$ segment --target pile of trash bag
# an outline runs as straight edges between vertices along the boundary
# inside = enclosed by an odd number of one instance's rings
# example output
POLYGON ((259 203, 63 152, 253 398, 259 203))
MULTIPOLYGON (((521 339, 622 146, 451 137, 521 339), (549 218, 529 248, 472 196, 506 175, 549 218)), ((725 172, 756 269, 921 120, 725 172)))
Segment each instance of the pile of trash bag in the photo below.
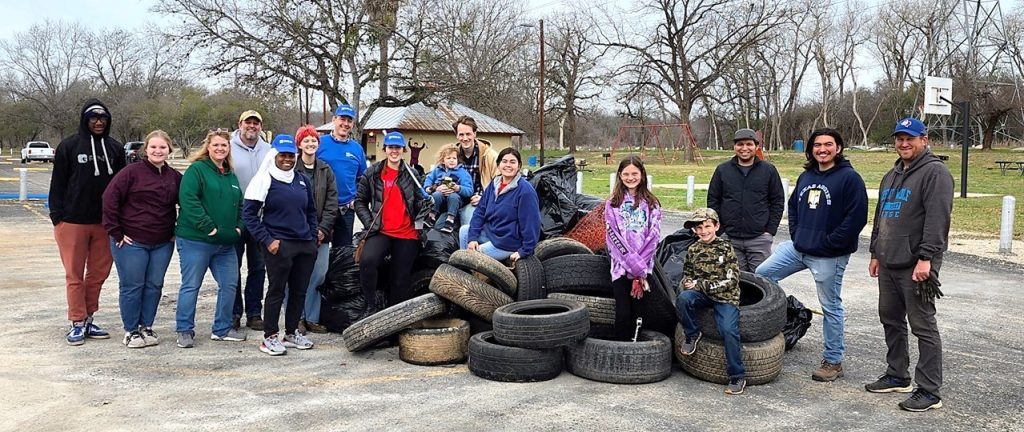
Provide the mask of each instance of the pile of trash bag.
POLYGON ((667 285, 677 292, 683 276, 683 268, 685 264, 687 251, 690 245, 697 241, 697 237, 691 230, 683 228, 673 233, 664 238, 658 245, 656 252, 656 258, 663 268, 663 272, 667 285))

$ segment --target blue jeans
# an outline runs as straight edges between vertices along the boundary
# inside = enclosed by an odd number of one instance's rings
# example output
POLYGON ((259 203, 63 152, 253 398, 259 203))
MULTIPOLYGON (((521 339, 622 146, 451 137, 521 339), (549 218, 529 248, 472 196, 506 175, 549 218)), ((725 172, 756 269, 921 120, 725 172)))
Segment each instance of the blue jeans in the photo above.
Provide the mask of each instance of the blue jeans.
POLYGON ((459 221, 462 226, 469 226, 472 219, 476 210, 477 206, 468 203, 469 202, 467 199, 467 204, 459 211, 459 221))
POLYGON ((321 298, 317 288, 324 282, 328 268, 330 259, 330 243, 323 243, 318 247, 316 259, 306 294, 304 309, 304 316, 306 321, 312 323, 319 323, 320 310, 321 306, 321 298))
POLYGON ((154 245, 146 245, 141 243, 127 244, 118 247, 112 237, 110 243, 111 251, 119 278, 119 295, 118 300, 123 327, 126 332, 136 331, 140 327, 153 327, 164 283, 164 278, 175 246, 170 242, 154 245))
MULTIPOLYGON (((509 258, 515 251, 505 251, 497 248, 491 242, 487 234, 485 228, 481 233, 477 241, 479 244, 479 250, 486 255, 499 261, 502 261, 509 258)), ((459 234, 460 248, 466 250, 469 242, 468 237, 469 225, 467 224, 460 227, 459 234)))
POLYGON ((432 194, 434 206, 433 208, 434 212, 438 214, 438 221, 442 223, 448 215, 455 217, 459 215, 459 209, 461 205, 461 197, 456 193, 451 193, 446 196, 440 192, 433 192, 432 194))
POLYGON ((738 328, 739 314, 738 308, 732 304, 716 302, 703 293, 695 290, 683 290, 678 294, 676 303, 677 311, 681 324, 687 337, 696 337, 700 331, 697 321, 697 314, 698 310, 709 307, 714 307, 716 324, 722 337, 726 356, 726 370, 730 379, 745 378, 745 370, 742 360, 741 342, 738 328))
POLYGON ((210 270, 218 285, 215 313, 212 331, 214 335, 225 336, 231 328, 233 303, 238 286, 238 273, 237 256, 233 245, 221 245, 185 239, 177 237, 177 244, 182 280, 178 296, 176 316, 176 332, 194 331, 195 316, 199 290, 208 269, 210 270))
POLYGON ((791 241, 782 242, 772 255, 756 268, 756 273, 777 283, 792 274, 805 269, 809 269, 815 281, 818 299, 824 313, 823 326, 824 352, 822 357, 830 363, 837 364, 841 363, 845 352, 844 333, 844 310, 841 295, 843 277, 850 255, 835 257, 817 257, 798 252, 791 241))
POLYGON ((233 307, 233 314, 241 316, 244 311, 247 317, 261 316, 264 293, 264 285, 266 278, 266 271, 264 259, 262 254, 266 248, 255 239, 248 230, 243 230, 239 240, 235 245, 237 262, 238 282, 242 282, 240 270, 243 254, 246 256, 247 272, 244 288, 236 291, 233 307), (244 310, 243 308, 243 293, 244 295, 244 310))

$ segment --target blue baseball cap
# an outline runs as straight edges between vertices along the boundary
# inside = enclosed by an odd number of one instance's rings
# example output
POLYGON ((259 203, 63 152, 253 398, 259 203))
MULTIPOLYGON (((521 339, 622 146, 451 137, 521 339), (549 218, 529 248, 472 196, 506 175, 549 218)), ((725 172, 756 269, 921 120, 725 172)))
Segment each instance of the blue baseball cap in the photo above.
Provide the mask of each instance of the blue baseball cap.
POLYGON ((336 109, 334 113, 335 116, 346 116, 352 118, 353 120, 356 119, 356 112, 353 107, 347 104, 340 104, 336 109))
POLYGON ((275 136, 271 144, 273 148, 277 150, 280 153, 298 153, 294 138, 290 135, 284 134, 279 135, 275 136))
POLYGON ((909 117, 901 120, 896 123, 895 129, 892 135, 894 136, 900 133, 905 133, 914 137, 917 137, 927 135, 927 127, 919 120, 913 117, 909 117))
POLYGON ((388 146, 397 147, 406 147, 406 140, 404 136, 401 132, 389 132, 384 136, 383 146, 388 147, 388 146))

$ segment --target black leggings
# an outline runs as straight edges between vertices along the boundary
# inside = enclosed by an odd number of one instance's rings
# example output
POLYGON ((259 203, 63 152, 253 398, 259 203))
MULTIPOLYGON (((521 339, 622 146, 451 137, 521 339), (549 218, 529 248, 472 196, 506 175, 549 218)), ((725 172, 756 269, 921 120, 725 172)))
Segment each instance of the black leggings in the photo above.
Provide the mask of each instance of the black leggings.
POLYGON ((264 338, 278 333, 281 307, 284 300, 286 286, 289 291, 285 314, 285 326, 286 334, 294 334, 302 315, 307 288, 317 256, 317 247, 314 241, 301 241, 281 240, 277 254, 271 254, 264 246, 262 250, 269 279, 264 317, 264 338))
POLYGON ((359 265, 360 273, 359 278, 367 309, 374 309, 379 272, 383 269, 388 276, 389 281, 388 306, 408 300, 411 296, 411 273, 413 265, 419 251, 420 243, 418 239, 411 240, 394 238, 383 234, 375 234, 366 239, 359 265), (381 269, 385 258, 389 253, 391 257, 389 268, 381 269))
POLYGON ((621 341, 632 340, 636 330, 636 320, 639 315, 640 308, 640 304, 639 300, 632 298, 630 294, 632 287, 632 279, 626 276, 624 276, 613 281, 613 290, 615 301, 615 315, 614 338, 621 341))

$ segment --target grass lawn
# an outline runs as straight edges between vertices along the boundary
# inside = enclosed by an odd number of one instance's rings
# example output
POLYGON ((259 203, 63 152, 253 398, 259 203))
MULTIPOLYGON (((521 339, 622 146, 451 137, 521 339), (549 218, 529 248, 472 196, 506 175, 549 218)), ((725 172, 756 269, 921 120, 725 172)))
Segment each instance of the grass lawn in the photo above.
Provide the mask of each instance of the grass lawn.
MULTIPOLYGON (((994 194, 998 196, 961 199, 959 195, 960 187, 961 157, 960 149, 933 148, 933 153, 950 156, 947 165, 954 177, 955 194, 951 231, 972 233, 981 236, 998 236, 1003 195, 1012 195, 1018 199, 1015 222, 1015 234, 1024 232, 1024 189, 1024 178, 1015 170, 1009 171, 1002 177, 994 161, 1024 161, 1024 152, 1013 152, 1003 149, 984 152, 972 149, 969 158, 968 192, 994 194)), ((665 160, 657 151, 649 151, 646 156, 648 174, 653 175, 655 192, 667 209, 687 210, 685 189, 660 188, 659 184, 686 184, 687 176, 694 175, 696 185, 708 183, 717 165, 732 157, 732 151, 718 151, 700 150, 704 160, 703 164, 681 162, 681 156, 674 162, 665 160)), ((876 189, 885 173, 891 168, 898 157, 895 152, 871 152, 848 149, 846 154, 869 188, 876 189)), ((615 171, 618 162, 626 153, 616 152, 610 163, 606 165, 601 151, 577 152, 577 159, 585 158, 593 172, 584 172, 584 193, 597 196, 608 196, 609 174, 615 171)), ((794 185, 805 161, 803 153, 779 152, 768 155, 768 160, 777 167, 782 177, 787 179, 794 185)), ((697 189, 694 198, 694 208, 704 206, 706 202, 706 191, 697 189)), ((567 152, 546 150, 545 157, 551 158, 565 155, 567 152)), ((873 214, 876 200, 871 198, 869 210, 873 214)), ((524 159, 537 152, 525 151, 524 159)))

